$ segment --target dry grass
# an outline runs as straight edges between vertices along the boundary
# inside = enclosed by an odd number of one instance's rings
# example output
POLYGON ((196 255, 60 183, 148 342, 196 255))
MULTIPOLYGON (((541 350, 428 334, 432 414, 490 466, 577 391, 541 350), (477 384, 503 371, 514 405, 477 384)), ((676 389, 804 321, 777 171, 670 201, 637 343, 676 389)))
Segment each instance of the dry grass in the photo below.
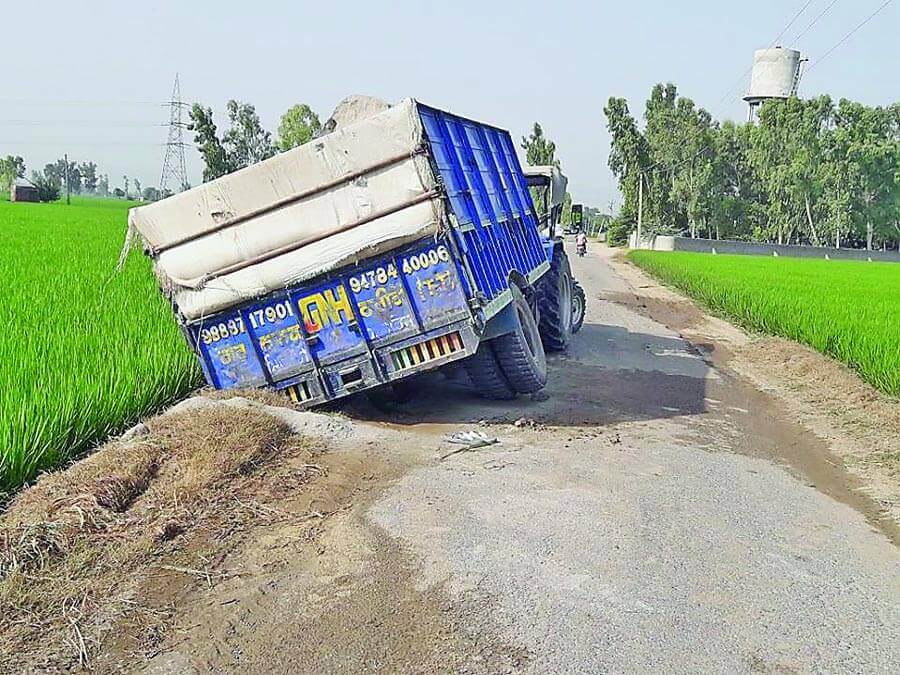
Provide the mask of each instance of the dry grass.
MULTIPOLYGON (((310 443, 293 435, 283 424, 258 410, 215 407, 159 417, 147 422, 150 433, 129 442, 114 441, 64 471, 46 475, 10 503, 0 523, 0 672, 16 672, 26 663, 38 669, 55 669, 87 664, 100 647, 113 624, 124 617, 156 612, 135 600, 137 587, 155 570, 169 570, 213 581, 209 571, 184 563, 184 554, 195 541, 218 542, 251 523, 278 515, 258 500, 272 480, 266 480, 279 464, 278 489, 296 489, 317 474, 310 443), (281 460, 300 454, 306 461, 291 464, 281 460)), ((160 639, 158 621, 148 621, 148 640, 160 639)))

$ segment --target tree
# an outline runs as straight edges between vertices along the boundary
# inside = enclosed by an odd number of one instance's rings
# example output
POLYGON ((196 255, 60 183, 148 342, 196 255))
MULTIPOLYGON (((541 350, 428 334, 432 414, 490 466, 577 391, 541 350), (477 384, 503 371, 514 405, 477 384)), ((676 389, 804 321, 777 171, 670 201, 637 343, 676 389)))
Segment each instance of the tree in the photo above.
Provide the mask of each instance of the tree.
POLYGON ((715 210, 714 217, 716 222, 717 238, 751 239, 753 232, 759 230, 765 223, 765 196, 760 187, 759 180, 749 159, 751 125, 745 124, 739 125, 727 120, 717 130, 714 138, 721 195, 721 199, 715 210))
POLYGON ((278 151, 277 147, 273 144, 270 133, 262 128, 260 120, 253 105, 231 100, 226 104, 231 128, 223 134, 223 144, 226 148, 228 158, 233 170, 246 167, 274 156, 278 151))
POLYGON ((13 184, 17 178, 24 178, 26 169, 24 161, 21 156, 15 156, 9 155, 4 158, 0 159, 0 189, 4 190, 11 189, 13 184))
POLYGON ((720 192, 718 184, 720 175, 717 171, 717 162, 713 140, 715 133, 711 117, 705 110, 697 108, 692 100, 684 97, 678 99, 674 112, 674 132, 676 147, 672 157, 674 161, 671 171, 672 188, 671 193, 677 212, 681 214, 691 237, 697 237, 701 227, 705 229, 708 237, 712 235, 710 224, 716 192, 720 192))
POLYGON ((644 172, 644 199, 645 209, 644 216, 651 231, 656 231, 677 228, 680 220, 676 205, 673 201, 674 169, 683 158, 682 137, 684 130, 676 119, 677 89, 673 83, 665 84, 658 84, 654 87, 646 104, 644 137, 646 141, 649 166, 644 172))
POLYGON ((147 202, 151 202, 158 201, 161 197, 160 192, 157 188, 153 187, 145 187, 142 194, 142 199, 147 202))
POLYGON ((104 197, 109 197, 109 178, 107 174, 102 175, 98 182, 97 190, 98 194, 104 197))
POLYGON ((93 195, 97 190, 98 179, 97 174, 97 165, 93 162, 82 162, 79 167, 82 186, 85 192, 93 195))
POLYGON ((540 124, 535 121, 531 135, 523 138, 521 147, 526 151, 526 160, 529 165, 533 166, 550 165, 559 166, 559 161, 555 159, 555 152, 556 148, 555 144, 546 137, 540 124))
MULTIPOLYGON (((556 144, 546 137, 540 124, 535 121, 532 133, 529 137, 523 137, 521 146, 526 152, 526 161, 531 166, 544 166, 551 165, 559 168, 559 162, 555 157, 556 144)), ((534 204, 539 213, 547 213, 550 205, 543 203, 543 190, 532 188, 530 192, 534 204)), ((560 223, 566 225, 565 204, 560 223)), ((571 198, 566 192, 566 196, 571 206, 571 198)))
POLYGON ((795 234, 799 243, 805 239, 816 245, 823 243, 817 224, 817 215, 821 215, 823 184, 825 177, 823 162, 823 137, 833 114, 833 105, 829 97, 825 96, 805 102, 797 98, 767 101, 760 109, 759 123, 751 133, 751 160, 768 196, 769 231, 773 231, 779 243, 790 243, 795 234))
POLYGON ((76 161, 68 161, 68 172, 67 165, 66 159, 62 158, 57 161, 58 170, 61 182, 64 188, 68 184, 68 189, 71 193, 80 194, 82 187, 82 179, 80 170, 76 161))
POLYGON ((43 176, 54 183, 58 187, 62 187, 65 168, 60 168, 59 162, 45 165, 43 172, 43 176))
POLYGON ((279 151, 271 139, 271 134, 263 129, 255 109, 252 105, 230 100, 227 105, 230 128, 219 138, 211 109, 195 103, 192 107, 190 115, 192 121, 189 128, 196 133, 194 140, 204 160, 205 166, 203 177, 204 183, 273 156, 279 151))
POLYGON ((129 179, 127 175, 123 175, 124 186, 123 195, 126 200, 130 198, 129 195, 129 179))
POLYGON ((134 182, 134 192, 137 199, 140 199, 142 195, 141 181, 135 177, 134 182))
POLYGON ((287 110, 281 118, 278 130, 278 146, 281 151, 286 151, 306 143, 316 136, 321 130, 322 126, 319 118, 307 104, 296 104, 287 110))
POLYGON ((60 158, 55 163, 45 165, 44 170, 44 176, 53 182, 59 187, 60 191, 64 190, 67 184, 69 191, 76 194, 80 193, 82 186, 82 177, 77 162, 71 161, 67 163, 64 158, 60 158))
POLYGON ((114 187, 113 193, 114 197, 121 199, 126 197, 126 193, 120 188, 116 187, 115 189, 114 187))
POLYGON ((626 101, 622 98, 611 97, 604 109, 611 138, 611 147, 608 160, 609 167, 618 180, 619 188, 624 198, 619 214, 609 229, 613 242, 619 239, 622 232, 632 230, 637 222, 639 180, 643 180, 643 172, 650 166, 648 145, 646 139, 638 128, 637 124, 630 112, 626 101))
POLYGON ((207 182, 226 174, 234 170, 229 163, 225 150, 217 134, 217 128, 214 122, 211 108, 206 108, 194 102, 190 112, 191 123, 188 128, 195 132, 194 140, 203 158, 205 165, 203 173, 203 181, 207 182))
POLYGON ((31 180, 32 184, 37 188, 39 201, 44 202, 49 202, 58 200, 60 196, 60 184, 52 177, 47 175, 46 171, 42 173, 33 170, 31 180))
POLYGON ((841 100, 836 111, 834 136, 840 157, 846 164, 846 175, 854 185, 857 197, 856 212, 865 230, 866 249, 872 250, 877 235, 888 234, 889 223, 895 206, 894 198, 898 177, 898 143, 896 138, 891 139, 892 111, 881 107, 871 108, 845 100, 841 100))

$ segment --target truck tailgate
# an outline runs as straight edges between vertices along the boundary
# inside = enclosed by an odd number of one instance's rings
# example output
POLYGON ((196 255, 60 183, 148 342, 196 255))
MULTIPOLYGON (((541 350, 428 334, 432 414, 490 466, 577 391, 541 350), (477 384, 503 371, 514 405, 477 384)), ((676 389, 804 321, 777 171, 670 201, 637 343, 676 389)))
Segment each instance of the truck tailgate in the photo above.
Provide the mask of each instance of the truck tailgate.
POLYGON ((401 377, 407 370, 422 365, 435 366, 473 351, 477 339, 469 332, 470 314, 457 265, 445 243, 431 241, 357 267, 343 270, 340 274, 278 292, 216 316, 214 320, 193 322, 186 327, 199 352, 209 381, 218 388, 249 387, 268 385, 282 388, 302 383, 300 399, 332 398, 362 388, 401 377), (323 377, 315 376, 318 365, 323 377))

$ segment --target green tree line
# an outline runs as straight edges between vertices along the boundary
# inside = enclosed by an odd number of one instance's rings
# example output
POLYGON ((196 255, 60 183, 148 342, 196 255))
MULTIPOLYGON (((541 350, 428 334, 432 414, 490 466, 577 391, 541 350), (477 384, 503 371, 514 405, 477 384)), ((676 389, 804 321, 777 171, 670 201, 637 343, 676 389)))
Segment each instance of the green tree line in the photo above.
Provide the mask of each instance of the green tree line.
POLYGON ((795 97, 763 103, 755 123, 719 122, 670 84, 655 85, 645 106, 643 125, 638 123, 624 98, 611 97, 604 110, 612 139, 609 164, 625 200, 610 229, 611 241, 621 240, 636 227, 639 201, 643 204, 642 227, 648 233, 780 243, 876 248, 900 248, 900 102, 887 107, 873 107, 843 99, 836 103, 827 96, 804 100, 795 97))
MULTIPOLYGON (((54 162, 46 164, 41 171, 32 171, 28 181, 37 188, 39 200, 45 202, 56 201, 68 189, 69 194, 81 194, 105 197, 113 196, 118 198, 139 199, 146 201, 155 201, 169 194, 163 194, 155 187, 143 187, 138 179, 131 179, 127 176, 123 176, 123 187, 112 187, 108 174, 99 173, 97 164, 92 161, 80 162, 61 158, 54 162)), ((26 178, 26 163, 21 156, 8 155, 0 158, 0 192, 11 191, 15 181, 26 178)))

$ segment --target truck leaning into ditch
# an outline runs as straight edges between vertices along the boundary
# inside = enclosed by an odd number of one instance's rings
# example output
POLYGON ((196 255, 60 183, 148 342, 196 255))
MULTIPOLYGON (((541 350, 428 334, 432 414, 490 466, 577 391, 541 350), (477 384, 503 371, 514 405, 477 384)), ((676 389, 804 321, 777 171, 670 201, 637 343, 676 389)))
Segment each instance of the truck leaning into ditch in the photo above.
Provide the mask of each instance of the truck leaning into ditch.
POLYGON ((461 360, 480 395, 500 399, 541 390, 547 379, 545 351, 564 349, 572 336, 573 280, 561 238, 554 232, 561 196, 547 198, 545 214, 539 221, 528 186, 542 184, 522 171, 509 132, 409 100, 334 130, 302 146, 130 213, 129 227, 140 235, 162 287, 210 385, 217 388, 268 387, 288 392, 294 401, 308 407, 461 360))

